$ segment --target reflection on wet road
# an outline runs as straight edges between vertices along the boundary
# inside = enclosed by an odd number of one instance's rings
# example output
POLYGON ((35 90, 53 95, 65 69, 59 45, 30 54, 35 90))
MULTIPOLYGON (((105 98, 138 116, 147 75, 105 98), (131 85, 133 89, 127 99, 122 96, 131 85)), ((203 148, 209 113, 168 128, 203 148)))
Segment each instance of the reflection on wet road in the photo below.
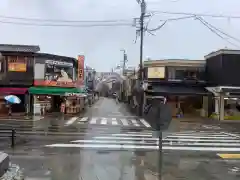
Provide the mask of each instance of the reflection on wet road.
MULTIPOLYGON (((94 106, 89 109, 80 117, 70 117, 69 119, 53 118, 45 119, 35 122, 34 126, 30 126, 31 122, 18 122, 17 132, 18 140, 17 145, 13 151, 9 148, 7 140, 0 143, 0 148, 10 154, 13 162, 23 167, 27 177, 26 179, 82 180, 155 180, 158 178, 159 166, 158 138, 152 130, 150 126, 144 119, 140 119, 130 114, 122 104, 116 104, 114 100, 110 99, 100 99, 94 106)), ((218 125, 213 125, 194 123, 182 123, 175 121, 171 125, 169 132, 163 133, 163 154, 162 179, 172 180, 174 179, 219 180, 228 179, 232 180, 239 179, 240 175, 240 137, 235 131, 226 130, 218 125)))

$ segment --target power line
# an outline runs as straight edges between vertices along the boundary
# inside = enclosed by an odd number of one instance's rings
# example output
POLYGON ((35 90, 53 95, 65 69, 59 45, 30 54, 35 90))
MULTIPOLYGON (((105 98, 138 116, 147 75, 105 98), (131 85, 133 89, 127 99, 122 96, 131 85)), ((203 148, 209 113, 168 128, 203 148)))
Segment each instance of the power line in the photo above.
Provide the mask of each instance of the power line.
POLYGON ((206 27, 212 32, 219 37, 230 44, 236 47, 236 48, 240 48, 240 46, 239 46, 234 43, 233 43, 226 38, 224 37, 218 32, 211 27, 200 18, 202 17, 196 17, 197 21, 198 20, 206 27))
POLYGON ((149 12, 156 13, 168 14, 175 15, 183 15, 196 16, 205 17, 220 18, 235 19, 240 19, 240 16, 229 15, 213 14, 197 13, 193 13, 179 12, 163 11, 151 11, 149 12))
POLYGON ((183 16, 185 17, 174 18, 170 18, 165 20, 159 20, 164 22, 163 23, 155 28, 151 29, 147 29, 148 32, 156 31, 160 29, 168 22, 173 21, 177 21, 181 20, 188 19, 195 17, 196 16, 183 16))
POLYGON ((230 35, 226 33, 220 29, 214 26, 202 18, 201 19, 202 21, 209 26, 219 32, 232 39, 240 43, 240 39, 237 38, 232 36, 233 35, 230 35))
POLYGON ((101 20, 67 20, 53 19, 49 19, 33 18, 18 17, 12 16, 6 16, 0 15, 0 18, 7 19, 17 20, 28 21, 33 21, 50 22, 54 22, 71 23, 92 23, 113 22, 130 22, 130 20, 128 19, 117 19, 101 20))
POLYGON ((132 24, 130 23, 113 23, 109 24, 105 23, 104 25, 104 23, 94 24, 80 24, 82 25, 78 24, 54 24, 46 23, 48 24, 32 23, 18 22, 8 21, 4 21, 0 20, 0 23, 7 24, 21 25, 28 26, 37 26, 58 27, 99 27, 103 26, 101 27, 109 26, 113 27, 120 26, 132 26, 132 24))

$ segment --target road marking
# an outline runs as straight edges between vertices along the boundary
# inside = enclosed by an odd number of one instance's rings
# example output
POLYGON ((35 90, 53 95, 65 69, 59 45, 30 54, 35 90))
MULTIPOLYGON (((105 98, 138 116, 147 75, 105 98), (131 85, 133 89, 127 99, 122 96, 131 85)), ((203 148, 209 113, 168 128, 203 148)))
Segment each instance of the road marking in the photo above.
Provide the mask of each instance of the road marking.
MULTIPOLYGON (((193 133, 191 138, 194 139, 212 139, 210 138, 215 139, 237 139, 236 137, 232 137, 224 135, 216 135, 210 136, 212 135, 206 136, 194 136, 194 135, 193 133)), ((177 135, 171 135, 166 137, 171 138, 189 138, 189 136, 179 135, 175 136, 177 135)))
POLYGON ((89 118, 88 117, 84 117, 80 119, 78 123, 87 122, 89 118))
POLYGON ((120 120, 124 126, 128 126, 129 125, 126 119, 120 119, 120 120))
POLYGON ((102 125, 106 125, 107 123, 107 119, 105 118, 101 118, 101 123, 102 125))
MULTIPOLYGON (((135 145, 116 144, 51 144, 49 145, 45 145, 45 147, 59 147, 64 148, 62 147, 69 148, 94 148, 113 149, 117 149, 121 150, 128 149, 142 149, 155 150, 159 149, 158 145, 153 146, 135 145)), ((194 151, 211 151, 209 152, 218 151, 224 151, 235 152, 239 152, 240 150, 240 148, 234 148, 216 147, 192 147, 180 146, 176 147, 172 146, 163 146, 162 149, 165 150, 169 150, 194 151)))
POLYGON ((97 118, 91 118, 90 123, 91 124, 97 124, 97 118))
POLYGON ((218 156, 224 159, 240 159, 240 154, 217 154, 218 156))
POLYGON ((108 144, 136 144, 134 145, 138 144, 147 145, 147 144, 151 145, 155 145, 159 143, 157 142, 151 142, 137 141, 139 142, 133 141, 126 141, 110 140, 74 140, 76 141, 71 141, 71 143, 93 143, 108 144))
POLYGON ((118 125, 117 119, 116 118, 112 118, 112 125, 118 125))
POLYGON ((140 126, 135 119, 133 119, 131 120, 134 126, 138 126, 139 127, 140 126))
POLYGON ((152 137, 152 134, 112 134, 112 136, 122 136, 135 137, 152 137))
POLYGON ((222 132, 222 134, 223 134, 234 137, 239 138, 240 138, 240 135, 233 134, 231 133, 222 132))
POLYGON ((80 117, 73 117, 65 123, 65 126, 67 126, 72 124, 80 117))
POLYGON ((182 141, 197 142, 202 142, 200 141, 205 142, 215 142, 213 141, 220 142, 230 142, 228 143, 233 142, 240 142, 240 140, 230 139, 231 140, 227 139, 210 139, 212 138, 204 139, 186 139, 188 138, 184 139, 170 138, 166 137, 165 140, 172 141, 182 141))
POLYGON ((146 137, 148 138, 138 137, 124 137, 110 136, 97 136, 93 138, 98 139, 108 139, 123 140, 157 140, 158 142, 158 138, 154 138, 152 137, 150 138, 146 137))
POLYGON ((144 119, 140 119, 141 123, 145 126, 149 128, 150 127, 151 127, 149 123, 147 123, 144 119))

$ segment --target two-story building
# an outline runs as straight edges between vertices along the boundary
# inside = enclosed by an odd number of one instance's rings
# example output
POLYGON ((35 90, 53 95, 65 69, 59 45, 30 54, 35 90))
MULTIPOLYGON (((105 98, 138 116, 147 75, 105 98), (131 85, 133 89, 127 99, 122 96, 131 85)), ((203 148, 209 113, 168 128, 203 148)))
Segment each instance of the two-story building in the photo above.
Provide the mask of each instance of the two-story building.
POLYGON ((207 89, 214 94, 214 105, 215 109, 214 109, 216 117, 220 120, 229 119, 240 120, 240 78, 239 80, 240 74, 240 50, 222 49, 211 53, 205 56, 206 62, 206 77, 207 85, 206 89, 207 89))
POLYGON ((8 112, 7 103, 4 98, 7 95, 14 95, 18 96, 21 100, 21 104, 13 104, 11 108, 13 115, 18 114, 25 114, 28 110, 29 104, 27 103, 28 91, 29 87, 33 86, 33 77, 34 69, 33 71, 34 63, 34 54, 40 50, 40 46, 20 45, 16 45, 0 44, 0 114, 5 116, 8 112))
POLYGON ((148 87, 145 92, 144 101, 145 104, 150 99, 159 96, 163 96, 167 97, 169 103, 172 107, 173 116, 184 115, 185 117, 208 116, 209 108, 209 98, 211 99, 212 93, 205 89, 206 85, 205 76, 205 60, 193 60, 171 59, 164 59, 166 60, 148 61, 144 61, 144 80, 148 83, 148 87))
MULTIPOLYGON (((76 113, 80 112, 83 107, 84 102, 82 99, 81 92, 79 88, 77 88, 78 83, 77 81, 79 77, 78 73, 82 72, 84 69, 79 70, 78 67, 79 62, 75 58, 44 53, 34 53, 34 71, 33 86, 29 88, 29 104, 31 104, 30 110, 31 114, 42 114, 55 112, 59 112, 64 110, 65 113, 76 113), (64 104, 65 108, 61 108, 64 104)), ((81 80, 83 83, 83 75, 81 75, 81 80)))

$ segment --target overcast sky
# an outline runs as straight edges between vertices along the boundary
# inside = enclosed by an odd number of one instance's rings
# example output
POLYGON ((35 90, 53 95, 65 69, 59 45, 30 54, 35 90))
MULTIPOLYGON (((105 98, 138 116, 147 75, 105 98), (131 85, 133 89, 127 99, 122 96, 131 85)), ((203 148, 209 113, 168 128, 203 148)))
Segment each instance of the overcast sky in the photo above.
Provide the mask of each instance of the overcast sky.
MULTIPOLYGON (((140 11, 140 7, 135 0, 33 0, 0 0, 0 16, 10 16, 28 18, 68 20, 74 20, 78 21, 89 20, 124 20, 122 23, 130 26, 94 27, 72 27, 72 25, 81 25, 84 23, 67 23, 71 25, 67 27, 51 26, 28 26, 13 24, 2 23, 5 22, 16 22, 50 24, 64 24, 60 22, 22 21, 0 17, 1 44, 29 44, 40 45, 41 51, 51 53, 68 56, 75 57, 79 54, 84 54, 86 57, 86 64, 94 68, 98 71, 108 71, 119 64, 123 57, 120 49, 125 49, 128 55, 128 66, 137 66, 139 59, 139 37, 135 44, 136 28, 130 25, 135 17, 139 17, 140 11)), ((217 49, 227 47, 233 49, 237 48, 220 38, 208 29, 197 20, 191 19, 167 22, 163 28, 155 32, 155 36, 146 33, 144 39, 144 58, 149 57, 152 59, 175 58, 198 59, 203 59, 206 54, 217 49)), ((147 12, 165 11, 216 14, 222 14, 240 16, 239 8, 240 4, 240 0, 155 0, 147 0, 147 12)), ((229 34, 240 39, 240 19, 231 19, 204 17, 205 20, 229 34)), ((161 24, 160 20, 165 19, 181 17, 186 15, 175 15, 155 13, 148 27, 149 29, 153 29, 161 24)), ((89 24, 104 24, 95 22, 89 24)), ((240 46, 239 42, 234 43, 240 46)))

